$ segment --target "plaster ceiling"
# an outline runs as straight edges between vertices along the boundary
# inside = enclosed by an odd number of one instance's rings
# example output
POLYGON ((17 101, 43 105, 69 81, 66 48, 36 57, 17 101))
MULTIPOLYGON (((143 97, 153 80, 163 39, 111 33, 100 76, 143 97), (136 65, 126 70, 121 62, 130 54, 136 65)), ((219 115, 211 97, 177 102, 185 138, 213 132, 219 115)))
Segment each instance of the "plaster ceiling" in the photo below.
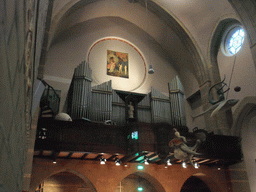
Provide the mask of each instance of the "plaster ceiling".
MULTIPOLYGON (((143 32, 156 44, 162 47, 167 54, 177 71, 181 73, 184 68, 188 68, 195 76, 200 84, 200 80, 197 75, 197 71, 204 71, 205 66, 209 60, 209 47, 213 33, 218 24, 222 19, 229 18, 234 18, 238 19, 233 9, 228 0, 213 0, 209 1, 203 0, 157 0, 147 1, 141 0, 137 3, 131 3, 127 0, 55 0, 53 9, 51 26, 50 31, 50 43, 48 49, 52 42, 56 42, 60 40, 62 35, 79 26, 84 26, 98 20, 94 18, 112 18, 104 24, 113 24, 113 16, 116 18, 114 22, 118 25, 128 24, 124 27, 130 26, 130 29, 134 28, 138 28, 139 34, 133 34, 144 36, 143 32)), ((201 83, 205 80, 201 79, 201 83)))

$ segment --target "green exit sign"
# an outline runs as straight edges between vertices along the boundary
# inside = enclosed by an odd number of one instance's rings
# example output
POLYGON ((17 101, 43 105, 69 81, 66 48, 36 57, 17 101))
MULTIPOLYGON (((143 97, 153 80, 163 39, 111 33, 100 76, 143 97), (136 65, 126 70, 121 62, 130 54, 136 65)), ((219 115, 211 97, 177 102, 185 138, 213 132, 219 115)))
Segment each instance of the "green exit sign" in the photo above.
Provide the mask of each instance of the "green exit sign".
POLYGON ((138 140, 138 131, 135 131, 131 133, 131 138, 135 140, 138 140))

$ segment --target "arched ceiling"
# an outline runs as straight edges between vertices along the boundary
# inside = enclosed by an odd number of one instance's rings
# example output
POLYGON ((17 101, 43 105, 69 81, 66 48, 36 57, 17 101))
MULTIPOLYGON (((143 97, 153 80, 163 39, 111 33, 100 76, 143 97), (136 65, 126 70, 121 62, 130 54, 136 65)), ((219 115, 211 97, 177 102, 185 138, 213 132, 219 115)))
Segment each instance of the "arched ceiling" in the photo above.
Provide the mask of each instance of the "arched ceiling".
POLYGON ((60 40, 63 35, 77 28, 87 26, 94 26, 94 29, 90 28, 90 30, 99 30, 102 26, 97 26, 97 21, 105 21, 104 27, 108 27, 113 24, 125 26, 131 33, 137 31, 131 29, 138 28, 141 34, 134 34, 142 37, 147 35, 148 39, 152 39, 154 43, 163 48, 171 62, 181 75, 186 67, 197 79, 199 85, 209 79, 206 68, 209 61, 209 45, 214 31, 218 23, 223 19, 228 17, 233 18, 237 17, 233 9, 228 0, 205 1, 205 0, 140 0, 136 3, 131 3, 127 0, 55 0, 53 9, 51 26, 50 31, 50 39, 49 48, 51 44, 60 40))

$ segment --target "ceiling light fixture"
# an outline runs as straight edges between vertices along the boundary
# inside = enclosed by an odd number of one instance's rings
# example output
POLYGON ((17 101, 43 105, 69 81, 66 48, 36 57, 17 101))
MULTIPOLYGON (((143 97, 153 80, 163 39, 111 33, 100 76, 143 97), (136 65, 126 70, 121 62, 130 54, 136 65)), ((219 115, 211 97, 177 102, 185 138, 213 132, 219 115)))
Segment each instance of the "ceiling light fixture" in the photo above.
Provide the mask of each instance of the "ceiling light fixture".
POLYGON ((153 70, 152 65, 150 65, 150 67, 148 71, 149 74, 153 74, 154 72, 154 68, 153 70))
POLYGON ((171 164, 171 160, 169 158, 166 163, 167 163, 168 167, 169 166, 173 165, 171 164))
POLYGON ((149 161, 147 157, 146 157, 144 161, 145 166, 146 165, 149 165, 149 161))
MULTIPOLYGON (((146 0, 146 6, 145 4, 146 8, 146 14, 148 22, 146 23, 149 23, 148 8, 148 0, 146 0)), ((153 74, 154 72, 154 70, 151 64, 149 67, 148 74, 153 74)), ((149 54, 150 56, 149 51, 150 44, 148 41, 147 53, 148 51, 147 55, 148 53, 148 59, 150 62, 150 59, 149 54)))
POLYGON ((106 163, 106 159, 105 158, 101 158, 100 161, 101 166, 102 165, 106 163))
POLYGON ((116 159, 115 162, 116 166, 120 166, 121 165, 121 161, 118 159, 116 159))
POLYGON ((195 161, 194 167, 197 169, 201 166, 196 162, 195 161))
POLYGON ((182 163, 182 167, 185 168, 187 168, 187 166, 186 162, 183 161, 182 163))

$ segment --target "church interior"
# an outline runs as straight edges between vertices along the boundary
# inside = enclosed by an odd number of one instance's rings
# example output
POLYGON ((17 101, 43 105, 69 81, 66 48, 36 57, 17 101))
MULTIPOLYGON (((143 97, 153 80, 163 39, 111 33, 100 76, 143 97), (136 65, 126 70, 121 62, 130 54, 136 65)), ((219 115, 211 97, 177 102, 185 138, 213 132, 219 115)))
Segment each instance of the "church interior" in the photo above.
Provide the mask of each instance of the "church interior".
POLYGON ((256 2, 252 0, 215 0, 209 1, 199 0, 55 0, 1 0, 0 5, 0 72, 1 76, 0 87, 0 192, 127 192, 131 191, 172 192, 256 192, 256 133, 255 129, 256 117, 256 2))

